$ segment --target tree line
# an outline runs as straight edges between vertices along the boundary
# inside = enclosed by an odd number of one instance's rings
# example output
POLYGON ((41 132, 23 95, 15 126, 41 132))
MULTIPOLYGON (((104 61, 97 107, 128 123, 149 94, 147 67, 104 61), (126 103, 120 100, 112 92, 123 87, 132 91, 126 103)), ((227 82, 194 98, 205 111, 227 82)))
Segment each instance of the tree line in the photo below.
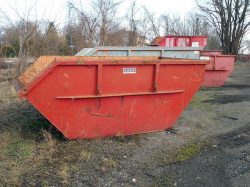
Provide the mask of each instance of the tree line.
POLYGON ((249 28, 249 0, 212 0, 196 1, 200 11, 187 14, 184 18, 177 15, 169 14, 157 15, 149 11, 148 7, 140 7, 135 0, 131 0, 127 13, 122 17, 118 14, 118 10, 122 5, 122 1, 114 0, 93 0, 90 6, 85 5, 86 1, 68 1, 68 19, 63 27, 58 27, 54 21, 41 18, 33 20, 32 15, 28 13, 23 16, 18 13, 18 19, 11 23, 4 11, 0 11, 2 15, 0 21, 0 57, 16 57, 21 58, 29 56, 32 57, 37 57, 41 55, 73 55, 83 48, 88 48, 98 46, 137 46, 148 45, 156 37, 164 35, 209 35, 207 49, 222 49, 225 54, 237 54, 241 47, 242 41, 249 28))

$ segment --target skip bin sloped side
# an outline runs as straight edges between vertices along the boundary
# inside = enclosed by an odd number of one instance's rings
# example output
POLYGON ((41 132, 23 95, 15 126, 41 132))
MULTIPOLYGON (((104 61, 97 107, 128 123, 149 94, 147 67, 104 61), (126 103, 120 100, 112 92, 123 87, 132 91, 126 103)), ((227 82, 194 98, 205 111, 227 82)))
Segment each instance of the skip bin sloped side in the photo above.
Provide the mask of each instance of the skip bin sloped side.
POLYGON ((54 67, 48 69, 49 73, 44 70, 45 76, 41 79, 24 95, 32 105, 36 108, 57 128, 69 139, 84 138, 92 138, 108 136, 125 135, 163 130, 172 126, 175 122, 194 94, 199 88, 203 79, 205 66, 204 62, 198 61, 190 63, 184 61, 151 59, 143 59, 128 58, 119 60, 112 58, 102 58, 84 57, 80 58, 65 59, 55 58, 54 67))
POLYGON ((219 55, 215 56, 215 70, 226 70, 230 71, 230 73, 232 72, 234 68, 235 56, 233 55, 219 55))
POLYGON ((208 70, 210 71, 206 71, 204 78, 204 81, 202 85, 204 87, 219 87, 223 86, 225 82, 231 73, 231 71, 225 70, 220 70, 222 71, 218 70, 217 71, 215 70, 208 70))
POLYGON ((207 87, 218 87, 223 86, 225 82, 234 69, 235 57, 234 55, 217 55, 211 54, 210 56, 209 54, 210 62, 210 63, 206 65, 206 71, 204 79, 204 84, 203 82, 202 86, 207 87))

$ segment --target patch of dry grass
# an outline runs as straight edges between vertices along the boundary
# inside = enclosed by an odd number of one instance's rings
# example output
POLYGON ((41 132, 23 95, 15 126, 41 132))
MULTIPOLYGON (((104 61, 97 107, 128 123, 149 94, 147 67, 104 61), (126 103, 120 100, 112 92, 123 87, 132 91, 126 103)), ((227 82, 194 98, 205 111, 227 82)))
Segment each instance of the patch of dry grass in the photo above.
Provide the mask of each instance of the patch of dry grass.
POLYGON ((43 160, 44 158, 48 159, 51 163, 52 161, 52 155, 55 153, 56 149, 56 143, 57 143, 56 139, 54 139, 51 133, 47 131, 43 130, 42 129, 42 133, 43 135, 44 141, 40 148, 41 148, 40 151, 40 157, 41 155, 43 160))
POLYGON ((198 140, 192 140, 195 142, 191 142, 187 144, 183 145, 179 147, 173 148, 174 150, 170 151, 162 150, 158 152, 157 153, 155 156, 155 161, 156 161, 161 165, 163 166, 166 165, 173 163, 182 162, 191 159, 198 154, 210 146, 209 140, 200 141, 198 140))
POLYGON ((56 148, 55 149, 56 142, 52 136, 49 132, 43 131, 44 140, 39 143, 34 140, 30 139, 26 139, 21 136, 20 130, 16 129, 8 129, 0 133, 0 183, 4 186, 8 185, 11 186, 18 186, 22 185, 22 177, 27 174, 32 174, 36 175, 38 171, 42 175, 44 164, 46 161, 52 162, 54 153, 56 148))
POLYGON ((14 78, 15 70, 14 68, 9 68, 5 69, 0 69, 0 82, 3 81, 12 80, 14 78))
POLYGON ((91 152, 84 150, 83 149, 80 153, 80 160, 83 161, 89 161, 90 160, 92 156, 91 152))
POLYGON ((62 183, 64 184, 68 184, 69 183, 70 175, 70 170, 69 166, 65 163, 66 164, 61 165, 59 168, 57 173, 60 178, 62 179, 62 183))
POLYGON ((207 103, 202 102, 205 100, 211 99, 211 98, 208 94, 204 89, 204 88, 200 90, 196 93, 196 94, 192 99, 190 103, 189 102, 189 106, 195 109, 197 109, 207 111, 211 109, 211 105, 207 103))
POLYGON ((31 140, 23 140, 17 132, 12 132, 14 131, 6 132, 7 131, 0 133, 0 140, 1 138, 0 145, 0 184, 16 185, 20 185, 20 181, 19 177, 26 171, 30 170, 32 166, 31 165, 32 162, 35 155, 35 142, 31 140))
POLYGON ((101 164, 102 171, 103 170, 111 170, 117 167, 117 161, 111 158, 103 158, 101 164))

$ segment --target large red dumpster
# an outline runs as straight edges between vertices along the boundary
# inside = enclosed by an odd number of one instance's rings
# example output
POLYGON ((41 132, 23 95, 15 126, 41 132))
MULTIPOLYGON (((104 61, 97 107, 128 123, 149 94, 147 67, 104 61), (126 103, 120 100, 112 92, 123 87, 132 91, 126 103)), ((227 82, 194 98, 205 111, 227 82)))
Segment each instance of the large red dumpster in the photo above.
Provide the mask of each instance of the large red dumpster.
POLYGON ((207 56, 201 56, 201 58, 209 58, 209 62, 206 66, 205 77, 202 86, 207 87, 219 87, 224 85, 224 83, 229 76, 232 72, 234 68, 235 56, 233 55, 222 55, 219 51, 217 52, 213 51, 215 52, 207 52, 202 54, 207 56))
POLYGON ((196 60, 188 60, 160 59, 156 57, 47 57, 41 57, 36 61, 17 79, 17 89, 19 96, 25 98, 38 110, 59 130, 69 139, 86 138, 94 138, 108 136, 117 136, 156 131, 160 131, 172 127, 175 122, 192 97, 199 88, 204 79, 205 65, 206 61, 196 60))
POLYGON ((202 47, 204 48, 207 44, 207 36, 164 36, 162 37, 157 37, 157 38, 153 40, 152 44, 155 45, 169 47, 202 47))

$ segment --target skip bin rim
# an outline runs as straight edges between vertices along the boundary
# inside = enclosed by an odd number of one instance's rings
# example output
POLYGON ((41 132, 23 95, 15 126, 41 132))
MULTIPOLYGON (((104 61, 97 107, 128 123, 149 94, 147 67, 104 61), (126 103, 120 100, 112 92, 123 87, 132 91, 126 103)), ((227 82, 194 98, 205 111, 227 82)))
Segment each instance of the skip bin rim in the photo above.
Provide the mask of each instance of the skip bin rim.
POLYGON ((207 54, 205 55, 200 55, 202 56, 215 57, 232 57, 236 58, 236 55, 231 55, 217 54, 207 54))
MULTIPOLYGON (((100 53, 113 52, 122 51, 128 53, 125 55, 114 55, 117 56, 129 56, 134 57, 138 56, 135 54, 139 52, 149 53, 149 54, 154 51, 155 52, 160 52, 160 55, 154 57, 164 57, 164 58, 168 56, 168 52, 193 52, 195 55, 195 52, 199 52, 198 53, 204 48, 200 47, 168 47, 158 46, 154 47, 150 46, 144 46, 140 47, 136 46, 130 46, 126 47, 122 46, 98 46, 100 47, 90 48, 85 48, 81 49, 78 53, 75 54, 75 56, 107 56, 105 55, 98 55, 97 53, 102 52, 100 53), (133 55, 130 54, 132 53, 133 55)), ((150 57, 152 55, 150 55, 144 54, 146 55, 137 55, 141 57, 144 56, 150 57)), ((188 59, 199 59, 199 58, 189 57, 188 59)), ((181 59, 182 57, 174 57, 175 58, 181 59)), ((187 59, 187 57, 183 57, 184 59, 187 59)), ((112 55, 106 55, 109 56, 114 56, 112 55)), ((169 58, 173 58, 173 57, 169 57, 169 58)))

